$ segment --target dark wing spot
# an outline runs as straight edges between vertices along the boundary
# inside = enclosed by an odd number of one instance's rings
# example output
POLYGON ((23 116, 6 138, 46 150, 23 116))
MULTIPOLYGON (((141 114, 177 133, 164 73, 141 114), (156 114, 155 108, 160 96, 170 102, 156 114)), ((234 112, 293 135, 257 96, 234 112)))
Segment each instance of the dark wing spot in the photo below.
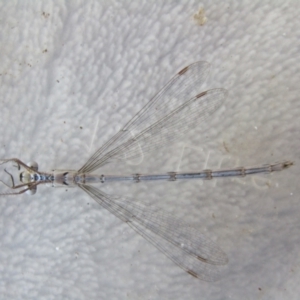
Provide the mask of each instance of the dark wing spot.
POLYGON ((294 163, 292 162, 285 162, 283 166, 283 168, 287 168, 291 166, 293 166, 294 163))
POLYGON ((207 263, 208 261, 208 260, 200 256, 197 256, 197 259, 203 262, 207 263))
POLYGON ((199 98, 207 94, 207 91, 200 93, 197 95, 196 94, 196 98, 199 98))
POLYGON ((195 271, 189 270, 186 272, 196 278, 198 278, 198 277, 197 273, 193 272, 195 271))
POLYGON ((186 67, 180 71, 179 70, 178 75, 182 75, 187 72, 187 71, 189 67, 188 66, 186 67))

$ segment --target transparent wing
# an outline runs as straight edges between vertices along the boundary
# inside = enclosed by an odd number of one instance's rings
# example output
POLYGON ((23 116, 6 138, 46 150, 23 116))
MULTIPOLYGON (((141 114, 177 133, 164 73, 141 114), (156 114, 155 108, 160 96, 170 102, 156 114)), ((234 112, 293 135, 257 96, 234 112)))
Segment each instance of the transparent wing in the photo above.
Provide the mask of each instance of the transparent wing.
POLYGON ((103 207, 125 222, 162 252, 185 271, 195 277, 207 281, 214 281, 218 279, 220 274, 220 266, 227 264, 228 259, 225 253, 212 241, 187 224, 160 210, 153 209, 139 203, 133 203, 128 200, 107 195, 94 187, 86 185, 79 185, 86 192, 103 207))
POLYGON ((206 62, 197 62, 180 71, 160 92, 113 137, 97 151, 94 154, 79 171, 79 173, 87 173, 95 170, 113 160, 125 160, 138 158, 145 153, 158 149, 162 146, 174 142, 187 131, 204 122, 221 104, 227 93, 225 89, 215 89, 200 93, 200 88, 207 76, 209 71, 209 64, 206 62))

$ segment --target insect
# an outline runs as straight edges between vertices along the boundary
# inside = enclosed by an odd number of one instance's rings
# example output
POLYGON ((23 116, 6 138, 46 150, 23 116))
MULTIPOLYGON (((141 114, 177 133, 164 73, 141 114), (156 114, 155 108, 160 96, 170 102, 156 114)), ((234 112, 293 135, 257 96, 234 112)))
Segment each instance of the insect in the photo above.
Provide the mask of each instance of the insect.
POLYGON ((132 159, 137 159, 148 153, 157 151, 162 147, 178 141, 185 133, 204 122, 208 121, 211 116, 222 104, 228 93, 225 89, 213 89, 201 92, 200 89, 208 74, 210 66, 207 62, 196 62, 186 67, 179 72, 114 136, 93 154, 79 170, 69 171, 55 171, 47 173, 39 171, 36 163, 26 164, 16 158, 0 160, 0 166, 6 177, 6 181, 1 180, 2 186, 7 190, 0 195, 17 195, 26 192, 32 194, 36 192, 38 185, 49 183, 54 186, 79 187, 92 197, 99 204, 131 227, 185 271, 195 277, 207 281, 216 281, 219 277, 219 267, 227 264, 228 260, 227 255, 219 248, 217 244, 188 224, 158 209, 128 200, 124 197, 118 197, 106 194, 94 185, 115 181, 125 181, 132 182, 166 180, 173 181, 195 179, 212 179, 218 177, 225 177, 242 176, 280 171, 291 166, 292 162, 288 161, 256 167, 247 168, 243 167, 217 171, 207 170, 196 172, 171 172, 163 174, 102 175, 93 173, 106 164, 116 161, 120 162, 132 159))

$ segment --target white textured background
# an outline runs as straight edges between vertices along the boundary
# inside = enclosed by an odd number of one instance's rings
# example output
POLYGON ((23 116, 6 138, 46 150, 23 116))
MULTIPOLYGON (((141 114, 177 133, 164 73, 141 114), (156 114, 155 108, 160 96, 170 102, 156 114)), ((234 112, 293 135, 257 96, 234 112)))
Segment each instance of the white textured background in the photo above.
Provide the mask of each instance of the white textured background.
POLYGON ((300 36, 300 1, 201 1, 163 1, 114 1, 2 1, 0 5, 0 83, 0 158, 17 157, 26 162, 35 159, 44 172, 54 168, 79 168, 89 156, 147 102, 153 94, 177 72, 194 61, 205 60, 212 63, 211 74, 205 88, 223 87, 229 90, 229 97, 203 133, 199 127, 185 143, 184 158, 180 160, 180 149, 171 157, 164 155, 165 159, 155 166, 163 171, 197 169, 270 163, 286 159, 296 162, 292 168, 276 174, 254 178, 208 182, 147 184, 105 187, 106 191, 120 193, 158 205, 187 220, 218 243, 229 256, 226 276, 217 283, 208 283, 194 279, 176 266, 151 245, 133 232, 130 228, 102 209, 80 190, 53 189, 39 186, 36 196, 2 197, 0 203, 0 299, 299 299, 300 265, 299 132, 300 36), (197 25, 192 17, 198 10, 202 6, 208 21, 202 26, 197 25))

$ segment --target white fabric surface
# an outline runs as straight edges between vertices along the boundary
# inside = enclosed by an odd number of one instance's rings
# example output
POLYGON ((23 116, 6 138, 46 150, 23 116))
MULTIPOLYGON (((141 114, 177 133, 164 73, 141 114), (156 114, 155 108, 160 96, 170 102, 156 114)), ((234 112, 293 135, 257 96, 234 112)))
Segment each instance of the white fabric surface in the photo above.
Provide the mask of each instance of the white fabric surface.
POLYGON ((188 221, 215 240, 228 255, 229 259, 226 276, 215 284, 196 280, 176 266, 151 245, 116 218, 102 209, 80 190, 39 187, 36 196, 1 197, 0 205, 0 299, 298 299, 300 271, 300 229, 299 168, 300 146, 299 97, 300 1, 202 1, 201 5, 196 1, 79 1, 1 1, 0 120, 0 158, 18 157, 23 161, 37 160, 40 170, 47 171, 55 168, 78 169, 94 151, 133 116, 175 73, 194 61, 205 60, 212 64, 211 75, 204 88, 225 87, 230 94, 219 112, 213 116, 208 128, 203 132, 199 127, 185 143, 183 159, 180 148, 171 158, 166 152, 157 155, 160 163, 154 164, 154 170, 167 171, 257 165, 292 159, 296 165, 285 171, 269 176, 207 182, 147 184, 103 187, 109 193, 122 193, 142 201, 152 202, 188 221), (202 6, 207 20, 201 27, 192 18, 202 6))

